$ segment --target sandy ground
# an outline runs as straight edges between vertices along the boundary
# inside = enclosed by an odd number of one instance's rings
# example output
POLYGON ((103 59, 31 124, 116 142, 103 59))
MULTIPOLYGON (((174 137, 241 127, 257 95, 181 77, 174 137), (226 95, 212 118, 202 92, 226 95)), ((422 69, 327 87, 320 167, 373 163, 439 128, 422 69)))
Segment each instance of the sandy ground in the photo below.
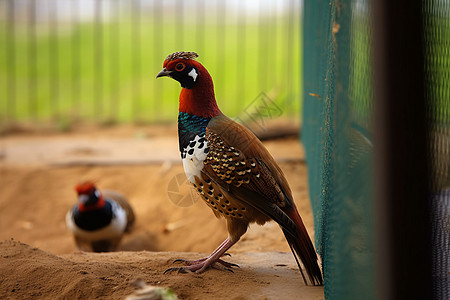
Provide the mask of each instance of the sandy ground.
MULTIPOLYGON (((140 277, 147 284, 170 288, 182 299, 323 299, 323 289, 319 287, 305 287, 281 231, 275 223, 269 223, 264 226, 251 226, 247 234, 230 251, 229 261, 241 265, 234 274, 224 270, 209 270, 202 274, 162 274, 175 258, 199 258, 209 253, 227 237, 224 221, 216 219, 208 207, 197 198, 185 181, 178 151, 175 126, 143 127, 121 126, 101 129, 85 128, 69 133, 17 133, 0 137, 0 229, 0 299, 122 299, 135 290, 131 283, 140 277), (124 238, 118 252, 97 254, 78 251, 65 225, 64 218, 67 211, 76 201, 74 184, 87 179, 95 181, 100 189, 114 189, 126 195, 136 211, 137 222, 133 231, 124 238)), ((287 139, 264 142, 286 174, 299 210, 309 232, 313 236, 313 219, 308 199, 306 173, 303 149, 296 139, 287 139)))

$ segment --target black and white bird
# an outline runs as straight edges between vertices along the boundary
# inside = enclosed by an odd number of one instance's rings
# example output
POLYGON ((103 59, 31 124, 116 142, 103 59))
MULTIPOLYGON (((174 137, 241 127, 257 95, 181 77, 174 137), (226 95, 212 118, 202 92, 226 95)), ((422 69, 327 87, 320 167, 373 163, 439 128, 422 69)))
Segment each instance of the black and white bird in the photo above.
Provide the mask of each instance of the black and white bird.
POLYGON ((131 206, 123 195, 115 191, 109 190, 99 191, 92 182, 85 182, 76 186, 76 190, 78 195, 78 203, 73 206, 66 215, 66 223, 69 230, 73 233, 76 244, 79 249, 83 251, 106 252, 115 250, 119 244, 124 233, 130 231, 135 220, 135 216, 131 206))

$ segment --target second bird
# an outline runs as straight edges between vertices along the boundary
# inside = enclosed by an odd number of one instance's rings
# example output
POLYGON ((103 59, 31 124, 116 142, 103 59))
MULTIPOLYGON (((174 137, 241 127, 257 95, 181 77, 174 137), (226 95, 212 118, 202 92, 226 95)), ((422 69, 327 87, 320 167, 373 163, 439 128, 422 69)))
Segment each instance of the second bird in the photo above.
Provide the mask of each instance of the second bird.
POLYGON ((293 253, 306 285, 307 281, 298 260, 303 263, 310 283, 317 285, 322 284, 322 276, 315 250, 293 200, 292 194, 283 172, 267 150, 253 133, 243 126, 226 117, 220 110, 216 102, 212 78, 204 67, 195 60, 198 56, 195 52, 176 52, 166 58, 157 77, 168 76, 178 81, 182 88, 179 100, 178 131, 179 137, 179 147, 186 176, 217 217, 223 217, 227 220, 228 237, 210 256, 194 261, 185 261, 187 265, 179 268, 171 268, 167 270, 202 272, 209 267, 221 264, 230 270, 234 265, 221 259, 228 249, 234 245, 247 230, 250 223, 262 224, 273 219, 279 224, 293 253))
POLYGON ((124 233, 129 231, 134 223, 135 219, 134 213, 131 206, 123 195, 113 190, 105 190, 101 193, 92 182, 85 182, 76 186, 76 191, 78 195, 78 203, 71 208, 66 216, 66 223, 68 227, 73 233, 76 244, 79 249, 84 251, 105 252, 116 250, 121 240, 124 233))

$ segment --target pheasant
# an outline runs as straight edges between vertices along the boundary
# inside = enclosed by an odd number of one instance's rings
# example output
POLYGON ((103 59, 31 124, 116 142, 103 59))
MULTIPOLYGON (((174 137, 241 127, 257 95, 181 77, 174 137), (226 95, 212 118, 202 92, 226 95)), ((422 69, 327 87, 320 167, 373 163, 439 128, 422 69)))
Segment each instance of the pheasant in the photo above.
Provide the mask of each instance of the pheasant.
POLYGON ((111 190, 99 191, 92 182, 86 182, 76 186, 76 191, 78 195, 78 203, 72 207, 66 215, 66 223, 68 228, 73 233, 76 244, 79 249, 85 251, 103 252, 114 251, 120 242, 124 233, 130 231, 135 219, 134 213, 131 206, 123 195, 117 192, 111 190))
POLYGON ((177 260, 185 262, 185 266, 167 269, 166 271, 193 272, 200 273, 211 267, 221 266, 231 271, 234 265, 221 259, 246 231, 250 223, 262 224, 273 219, 279 224, 294 255, 305 284, 308 284, 299 262, 299 258, 304 266, 310 282, 314 285, 321 285, 323 280, 316 253, 305 227, 293 201, 292 193, 283 172, 265 147, 251 131, 227 117, 221 112, 216 102, 212 78, 204 66, 195 60, 198 56, 195 52, 176 52, 168 56, 163 63, 163 68, 155 78, 167 76, 178 81, 182 87, 179 102, 178 126, 179 144, 184 170, 187 178, 216 216, 226 218, 229 237, 209 256, 195 261, 177 260))

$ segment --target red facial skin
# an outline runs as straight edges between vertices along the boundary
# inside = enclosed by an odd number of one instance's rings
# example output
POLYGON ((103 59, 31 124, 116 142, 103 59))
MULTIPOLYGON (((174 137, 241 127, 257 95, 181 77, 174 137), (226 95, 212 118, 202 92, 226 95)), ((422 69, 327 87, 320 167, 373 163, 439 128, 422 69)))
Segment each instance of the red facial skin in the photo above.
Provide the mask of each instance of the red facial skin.
POLYGON ((177 72, 176 67, 180 62, 186 66, 190 66, 195 68, 198 74, 195 86, 190 89, 182 88, 179 99, 179 111, 182 112, 207 118, 211 118, 220 115, 221 113, 220 109, 219 109, 215 98, 213 82, 211 77, 207 70, 197 61, 180 58, 169 62, 164 61, 163 67, 170 71, 177 72))

